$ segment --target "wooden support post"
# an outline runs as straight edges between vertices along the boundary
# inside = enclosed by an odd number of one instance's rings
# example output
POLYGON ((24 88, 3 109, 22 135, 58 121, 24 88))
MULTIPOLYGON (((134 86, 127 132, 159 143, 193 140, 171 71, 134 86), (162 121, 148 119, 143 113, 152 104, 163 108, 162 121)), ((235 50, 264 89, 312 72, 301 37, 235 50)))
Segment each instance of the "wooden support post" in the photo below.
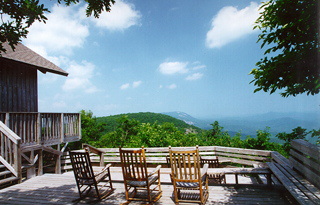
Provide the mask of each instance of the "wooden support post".
MULTIPOLYGON (((34 165, 28 168, 27 169, 27 179, 29 179, 35 176, 36 175, 35 172, 35 167, 34 165)), ((31 150, 30 153, 30 158, 29 156, 30 161, 32 161, 33 163, 34 159, 34 150, 31 150)))
MULTIPOLYGON (((60 126, 60 143, 64 143, 65 139, 64 138, 65 135, 64 130, 64 115, 65 114, 61 113, 60 126)), ((60 148, 60 145, 59 146, 60 148)))
POLYGON ((43 174, 43 150, 41 150, 43 149, 39 150, 38 157, 39 155, 38 161, 39 159, 38 164, 38 176, 44 175, 43 174))
POLYGON ((37 127, 36 134, 37 140, 37 144, 41 144, 41 130, 42 132, 41 128, 42 130, 41 125, 41 113, 38 113, 37 120, 37 127))
POLYGON ((15 155, 14 153, 14 158, 15 168, 18 174, 17 177, 19 177, 19 183, 21 183, 22 179, 22 166, 21 162, 22 164, 21 155, 21 150, 20 146, 21 140, 18 140, 17 144, 14 146, 15 152, 14 150, 15 155))
MULTIPOLYGON (((61 156, 59 155, 56 156, 56 160, 55 173, 57 174, 61 174, 61 156)), ((60 144, 57 145, 57 150, 60 151, 60 144)))
POLYGON ((9 125, 9 120, 10 118, 9 113, 6 113, 5 116, 5 120, 4 124, 10 128, 9 125))
POLYGON ((238 174, 236 172, 235 176, 235 180, 237 186, 238 184, 238 174))
POLYGON ((102 153, 99 153, 100 157, 100 167, 104 167, 104 153, 100 152, 102 153))
POLYGON ((267 174, 267 184, 270 188, 272 185, 271 173, 269 174, 267 174))
POLYGON ((79 117, 78 122, 78 131, 79 141, 82 137, 81 124, 81 114, 79 114, 78 117, 79 117))

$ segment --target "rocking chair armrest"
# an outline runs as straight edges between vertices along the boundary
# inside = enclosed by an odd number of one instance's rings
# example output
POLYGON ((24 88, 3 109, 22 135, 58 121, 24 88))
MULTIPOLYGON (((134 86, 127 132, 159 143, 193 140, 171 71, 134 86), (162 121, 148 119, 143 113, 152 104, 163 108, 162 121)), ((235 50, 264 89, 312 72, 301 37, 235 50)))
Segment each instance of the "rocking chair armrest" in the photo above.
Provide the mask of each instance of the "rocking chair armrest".
POLYGON ((110 163, 108 164, 104 167, 103 168, 103 169, 95 174, 95 176, 99 176, 99 175, 104 173, 110 168, 112 164, 110 163))
POLYGON ((207 174, 209 164, 208 166, 208 164, 204 164, 204 165, 201 171, 201 177, 202 177, 206 174, 207 174))
POLYGON ((149 173, 148 176, 149 177, 155 174, 155 173, 160 171, 161 165, 158 165, 155 169, 151 170, 153 171, 149 173))

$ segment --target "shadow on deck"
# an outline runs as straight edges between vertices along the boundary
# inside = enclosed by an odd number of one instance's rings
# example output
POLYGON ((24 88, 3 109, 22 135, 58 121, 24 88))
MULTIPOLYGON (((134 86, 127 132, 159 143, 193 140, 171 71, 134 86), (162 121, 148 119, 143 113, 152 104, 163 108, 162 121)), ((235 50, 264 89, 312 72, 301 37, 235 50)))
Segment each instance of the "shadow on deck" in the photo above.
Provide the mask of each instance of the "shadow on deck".
MULTIPOLYGON (((0 204, 74 204, 72 201, 78 198, 78 193, 72 171, 60 175, 56 174, 47 174, 29 179, 22 183, 0 190, 0 204)), ((232 186, 210 186, 209 198, 206 204, 286 204, 290 204, 285 195, 281 190, 273 188, 268 188, 264 186, 255 186, 241 185, 236 187, 232 186)), ((119 182, 122 178, 120 169, 112 166, 112 179, 117 182, 113 183, 115 189, 113 193, 108 197, 99 202, 93 204, 104 204, 113 205, 126 203, 123 183, 119 182)), ((154 205, 169 205, 174 204, 172 197, 173 187, 166 181, 169 177, 168 174, 162 174, 161 177, 166 183, 162 184, 163 195, 159 201, 154 205)), ((92 204, 92 199, 88 198, 80 201, 76 204, 92 204)), ((139 204, 143 204, 138 202, 132 202, 131 205, 139 204)), ((251 180, 247 177, 241 180, 251 180)))

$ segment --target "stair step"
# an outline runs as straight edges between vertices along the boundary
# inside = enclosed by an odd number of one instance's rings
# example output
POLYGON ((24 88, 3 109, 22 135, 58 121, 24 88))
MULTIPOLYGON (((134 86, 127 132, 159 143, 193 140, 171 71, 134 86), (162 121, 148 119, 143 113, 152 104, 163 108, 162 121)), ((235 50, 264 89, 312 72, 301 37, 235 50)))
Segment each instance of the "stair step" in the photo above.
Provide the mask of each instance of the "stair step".
POLYGON ((18 180, 19 180, 19 177, 12 176, 14 177, 10 177, 5 179, 0 180, 0 185, 3 184, 11 182, 18 180))
POLYGON ((12 174, 11 171, 8 170, 0 172, 0 176, 11 174, 12 174))

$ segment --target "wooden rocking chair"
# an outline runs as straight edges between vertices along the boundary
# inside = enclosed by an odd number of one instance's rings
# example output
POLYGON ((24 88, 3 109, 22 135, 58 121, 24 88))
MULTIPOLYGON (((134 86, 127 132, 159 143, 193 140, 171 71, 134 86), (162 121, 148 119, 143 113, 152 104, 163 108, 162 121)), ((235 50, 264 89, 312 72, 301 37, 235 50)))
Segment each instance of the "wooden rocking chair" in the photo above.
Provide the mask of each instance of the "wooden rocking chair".
POLYGON ((104 167, 99 167, 100 170, 98 172, 94 172, 90 159, 89 152, 86 150, 81 150, 77 151, 69 151, 69 154, 71 161, 75 178, 79 192, 80 198, 73 201, 79 201, 87 196, 91 196, 90 190, 94 188, 93 196, 100 200, 110 195, 113 191, 110 172, 110 168, 111 164, 109 164, 104 167))
POLYGON ((180 151, 176 150, 174 151, 169 147, 170 158, 171 168, 171 179, 173 184, 174 190, 174 201, 177 205, 180 202, 184 202, 205 204, 207 200, 209 195, 208 186, 208 178, 207 174, 208 164, 204 165, 203 169, 200 168, 200 160, 198 147, 195 148, 197 149, 180 151))
POLYGON ((122 169, 125 189, 126 199, 128 202, 133 201, 145 201, 152 204, 158 200, 162 195, 160 180, 160 171, 161 165, 159 165, 152 171, 148 173, 147 170, 147 166, 144 147, 140 149, 129 149, 131 150, 119 148, 122 169))

